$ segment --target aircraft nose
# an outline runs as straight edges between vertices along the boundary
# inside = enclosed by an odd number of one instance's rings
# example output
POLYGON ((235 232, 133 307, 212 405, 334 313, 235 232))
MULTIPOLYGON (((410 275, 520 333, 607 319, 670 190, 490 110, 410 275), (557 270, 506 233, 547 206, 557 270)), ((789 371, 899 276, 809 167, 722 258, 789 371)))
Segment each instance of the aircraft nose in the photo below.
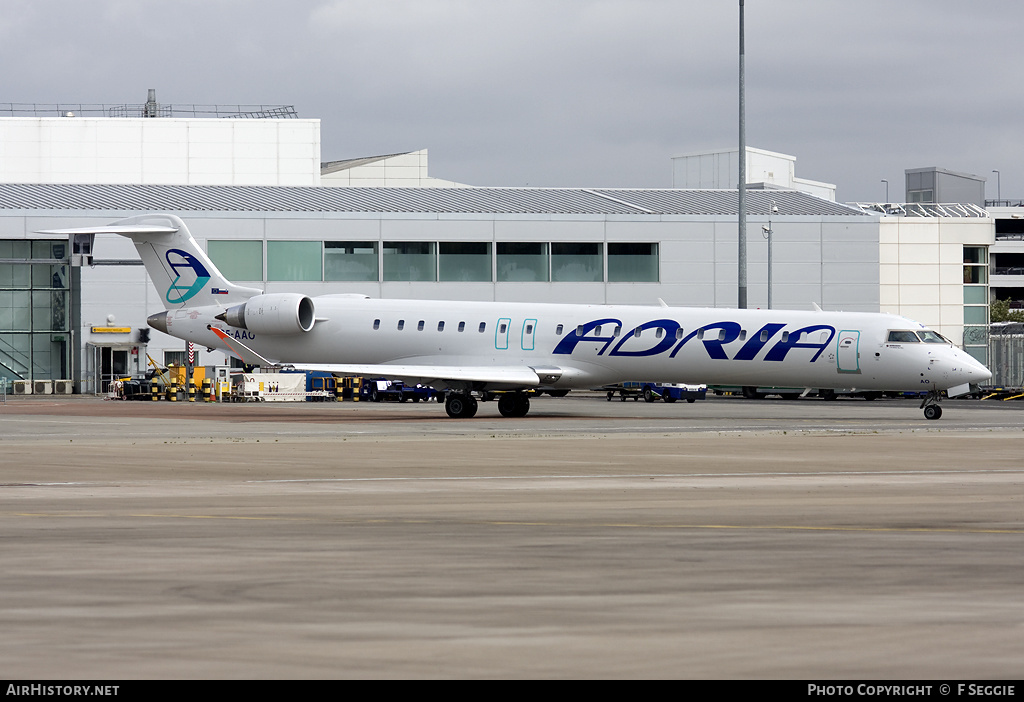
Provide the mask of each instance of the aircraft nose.
POLYGON ((979 384, 989 380, 993 377, 992 373, 986 366, 975 360, 973 367, 970 371, 971 377, 971 382, 979 384))
POLYGON ((956 360, 959 364, 962 370, 964 380, 973 384, 980 384, 992 378, 992 373, 986 366, 964 351, 956 349, 956 360))

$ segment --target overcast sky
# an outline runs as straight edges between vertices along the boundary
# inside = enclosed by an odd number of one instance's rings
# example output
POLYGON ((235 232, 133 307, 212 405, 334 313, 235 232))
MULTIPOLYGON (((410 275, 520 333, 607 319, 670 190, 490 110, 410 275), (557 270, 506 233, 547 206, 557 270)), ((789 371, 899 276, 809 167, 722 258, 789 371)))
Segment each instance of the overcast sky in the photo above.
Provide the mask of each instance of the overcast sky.
MULTIPOLYGON (((321 119, 322 157, 325 161, 429 148, 432 176, 478 185, 519 186, 670 187, 672 155, 735 146, 738 140, 738 0, 212 0, 5 0, 0 19, 0 103, 143 103, 148 87, 157 89, 158 102, 176 104, 293 104, 301 117, 321 119)), ((1001 172, 1002 198, 1024 198, 1024 3, 1019 0, 746 0, 747 145, 797 156, 797 176, 837 184, 839 201, 883 200, 888 178, 891 201, 903 200, 904 169, 934 166, 988 177, 987 197, 996 198, 996 169, 1001 172)))

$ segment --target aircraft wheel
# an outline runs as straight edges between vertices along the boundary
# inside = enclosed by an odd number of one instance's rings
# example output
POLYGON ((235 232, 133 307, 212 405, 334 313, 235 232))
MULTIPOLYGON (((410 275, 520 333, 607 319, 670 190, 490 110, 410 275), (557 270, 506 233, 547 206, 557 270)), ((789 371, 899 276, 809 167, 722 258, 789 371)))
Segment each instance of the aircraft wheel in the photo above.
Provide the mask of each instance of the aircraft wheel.
POLYGON ((478 407, 478 403, 471 395, 459 393, 451 393, 445 401, 445 408, 449 417, 454 418, 471 418, 476 414, 478 407))
POLYGON ((500 396, 498 403, 499 413, 504 417, 523 417, 528 413, 530 406, 530 402, 528 397, 520 393, 507 393, 500 396))
POLYGON ((936 420, 940 418, 942 414, 941 406, 937 405, 929 405, 924 408, 924 415, 926 419, 931 420, 936 420))

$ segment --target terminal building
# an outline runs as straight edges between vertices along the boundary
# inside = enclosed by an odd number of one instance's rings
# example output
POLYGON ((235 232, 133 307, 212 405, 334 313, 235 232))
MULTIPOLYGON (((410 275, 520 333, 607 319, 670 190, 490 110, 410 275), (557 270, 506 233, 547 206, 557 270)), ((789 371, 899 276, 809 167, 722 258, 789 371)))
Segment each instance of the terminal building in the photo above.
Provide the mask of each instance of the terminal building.
MULTIPOLYGON (((145 326, 147 317, 163 308, 130 241, 114 236, 70 238, 39 233, 45 230, 100 224, 147 212, 177 213, 229 280, 270 292, 355 293, 391 298, 597 303, 735 308, 737 301, 737 197, 734 185, 643 189, 547 188, 479 188, 428 176, 427 151, 339 161, 321 161, 319 120, 297 118, 285 108, 241 110, 227 119, 177 113, 150 101, 123 116, 83 114, 0 116, 0 376, 41 392, 103 392, 112 378, 144 372, 148 356, 162 364, 184 361, 184 343, 145 326)), ((767 242, 761 231, 771 228, 773 248, 773 307, 896 312, 930 325, 985 362, 987 357, 989 247, 994 244, 993 218, 977 205, 846 205, 835 202, 833 185, 793 177, 793 157, 750 149, 763 175, 748 193, 748 305, 767 306, 767 242)), ((674 181, 736 159, 732 155, 694 154, 673 161, 674 181)), ((223 352, 198 349, 197 365, 225 364, 223 352)))

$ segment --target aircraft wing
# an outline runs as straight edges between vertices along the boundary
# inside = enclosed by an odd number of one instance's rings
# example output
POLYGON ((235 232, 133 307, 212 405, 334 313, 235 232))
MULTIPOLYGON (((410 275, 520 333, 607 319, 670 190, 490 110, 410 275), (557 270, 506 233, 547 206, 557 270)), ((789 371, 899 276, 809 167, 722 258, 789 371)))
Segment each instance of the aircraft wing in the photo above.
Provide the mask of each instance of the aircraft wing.
POLYGON ((330 372, 338 375, 349 376, 380 377, 415 384, 448 386, 479 383, 491 386, 531 388, 546 384, 542 379, 545 373, 526 366, 520 367, 481 366, 475 367, 386 364, 289 364, 300 370, 330 372))

